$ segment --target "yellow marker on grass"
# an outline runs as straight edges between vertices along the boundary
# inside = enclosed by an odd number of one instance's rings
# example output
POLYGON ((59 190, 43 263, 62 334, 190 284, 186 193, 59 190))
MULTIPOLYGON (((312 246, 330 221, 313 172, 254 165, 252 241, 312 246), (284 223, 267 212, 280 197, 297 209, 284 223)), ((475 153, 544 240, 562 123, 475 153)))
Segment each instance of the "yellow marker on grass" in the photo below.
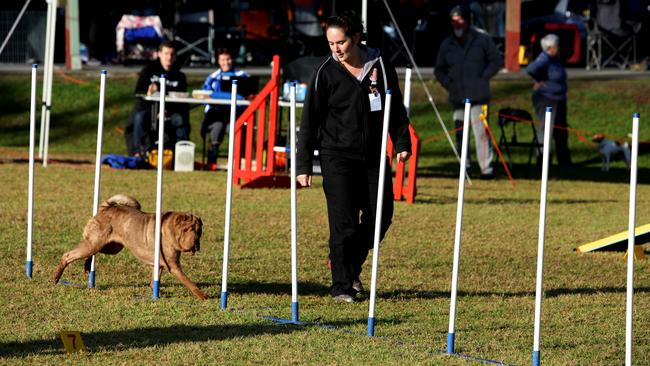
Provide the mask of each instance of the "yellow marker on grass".
POLYGON ((79 331, 62 331, 60 334, 63 343, 67 354, 74 353, 80 351, 86 351, 86 348, 79 331))

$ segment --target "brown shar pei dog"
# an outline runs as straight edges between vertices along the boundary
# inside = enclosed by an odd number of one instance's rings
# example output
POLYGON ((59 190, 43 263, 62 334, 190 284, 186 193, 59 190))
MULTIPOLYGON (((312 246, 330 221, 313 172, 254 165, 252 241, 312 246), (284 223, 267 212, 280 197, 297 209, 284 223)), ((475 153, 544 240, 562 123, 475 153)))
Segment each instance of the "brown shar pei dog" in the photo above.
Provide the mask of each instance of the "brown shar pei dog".
MULTIPOLYGON (((57 284, 68 264, 80 259, 86 259, 85 266, 86 274, 90 269, 92 255, 99 253, 116 254, 126 247, 140 260, 153 268, 154 262, 155 214, 144 213, 140 209, 140 205, 137 200, 125 195, 116 195, 102 203, 97 214, 89 220, 84 229, 83 238, 77 247, 63 255, 59 265, 52 275, 52 281, 57 284)), ((200 239, 202 232, 202 222, 200 218, 192 214, 179 212, 164 212, 161 217, 161 244, 160 271, 165 267, 199 299, 208 299, 207 295, 198 288, 196 284, 189 279, 181 269, 180 260, 181 252, 191 256, 200 249, 200 239)))

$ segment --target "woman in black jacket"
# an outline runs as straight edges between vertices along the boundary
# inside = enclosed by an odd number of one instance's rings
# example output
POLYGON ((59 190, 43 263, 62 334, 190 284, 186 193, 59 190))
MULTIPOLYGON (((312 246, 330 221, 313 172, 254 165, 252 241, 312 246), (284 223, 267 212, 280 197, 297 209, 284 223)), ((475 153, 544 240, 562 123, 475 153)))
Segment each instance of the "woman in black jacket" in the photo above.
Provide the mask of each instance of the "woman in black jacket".
MULTIPOLYGON (((327 201, 330 236, 329 244, 332 275, 331 295, 339 302, 354 302, 356 294, 364 290, 359 278, 362 267, 373 244, 375 214, 377 198, 382 128, 386 91, 391 90, 393 96, 389 132, 397 153, 397 161, 405 161, 410 157, 411 148, 406 111, 401 102, 402 98, 395 70, 381 56, 378 50, 361 44, 364 34, 360 19, 352 13, 329 17, 326 24, 328 44, 332 53, 324 59, 314 72, 304 106, 297 150, 297 180, 302 187, 311 186, 314 149, 319 151, 325 196, 327 201)), ((391 168, 386 164, 387 173, 385 181, 381 231, 382 239, 390 224, 393 211, 391 168)))

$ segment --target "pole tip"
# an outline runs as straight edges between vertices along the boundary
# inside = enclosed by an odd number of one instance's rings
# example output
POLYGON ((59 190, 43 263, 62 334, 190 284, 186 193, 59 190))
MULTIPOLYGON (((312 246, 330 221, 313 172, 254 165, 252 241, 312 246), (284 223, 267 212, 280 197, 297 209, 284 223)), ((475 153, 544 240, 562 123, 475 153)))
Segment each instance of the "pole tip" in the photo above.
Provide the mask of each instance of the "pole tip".
POLYGON ((640 113, 636 112, 633 114, 633 118, 640 118, 640 113))
POLYGON ((32 68, 34 69, 38 68, 38 64, 34 63, 33 65, 32 63, 32 68))
POLYGON ((390 95, 391 94, 391 90, 389 89, 387 89, 386 92, 387 95, 390 95))
POLYGON ((552 110, 553 108, 549 106, 546 107, 546 112, 552 112, 552 110))
POLYGON ((235 79, 233 79, 232 82, 233 85, 236 85, 237 84, 237 80, 235 79))
POLYGON ((101 74, 103 75, 107 75, 107 70, 101 70, 101 74))
POLYGON ((297 83, 295 81, 291 81, 290 83, 290 87, 296 87, 297 83))
POLYGON ((465 104, 471 104, 471 100, 468 98, 467 97, 464 101, 465 104))
POLYGON ((160 74, 160 78, 166 78, 166 74, 162 73, 164 74, 160 74))

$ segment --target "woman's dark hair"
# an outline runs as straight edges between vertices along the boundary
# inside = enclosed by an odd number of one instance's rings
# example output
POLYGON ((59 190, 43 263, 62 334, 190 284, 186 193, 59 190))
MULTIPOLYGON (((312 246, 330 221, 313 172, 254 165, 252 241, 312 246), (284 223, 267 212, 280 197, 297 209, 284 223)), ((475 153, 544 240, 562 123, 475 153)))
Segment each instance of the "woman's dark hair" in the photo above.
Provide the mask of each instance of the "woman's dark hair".
POLYGON ((343 30, 345 35, 351 38, 358 32, 361 36, 361 41, 367 40, 367 36, 364 32, 364 28, 361 20, 354 11, 345 11, 340 14, 331 16, 326 20, 326 29, 329 29, 331 27, 337 27, 343 30))
POLYGON ((228 54, 226 55, 232 56, 232 54, 228 48, 217 48, 216 53, 217 56, 224 55, 228 54))

